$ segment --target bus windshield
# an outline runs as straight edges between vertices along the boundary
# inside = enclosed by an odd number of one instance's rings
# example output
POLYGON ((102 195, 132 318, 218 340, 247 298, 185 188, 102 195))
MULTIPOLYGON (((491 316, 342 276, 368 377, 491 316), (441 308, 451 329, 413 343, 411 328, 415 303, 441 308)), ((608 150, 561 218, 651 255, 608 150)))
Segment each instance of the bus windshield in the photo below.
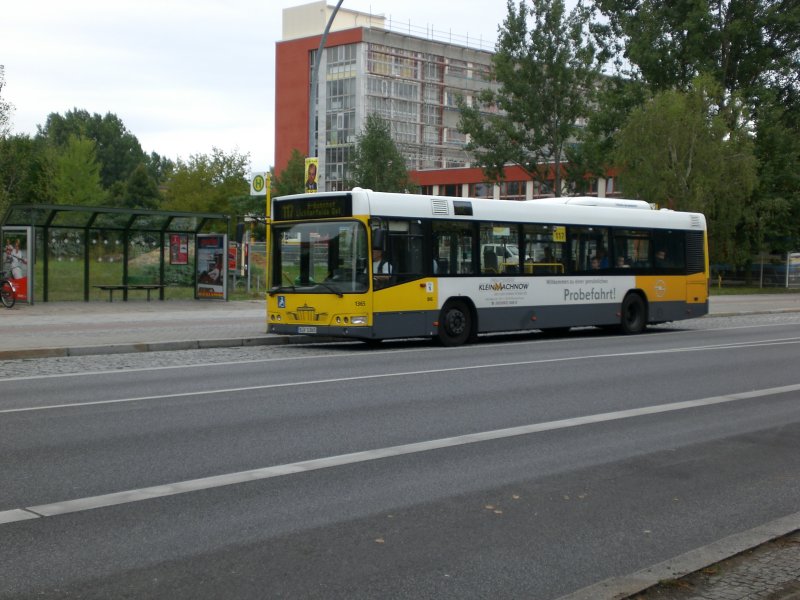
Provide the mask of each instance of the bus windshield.
POLYGON ((355 221, 318 221, 274 227, 272 270, 272 291, 328 294, 361 293, 368 291, 368 249, 366 228, 362 223, 355 221))

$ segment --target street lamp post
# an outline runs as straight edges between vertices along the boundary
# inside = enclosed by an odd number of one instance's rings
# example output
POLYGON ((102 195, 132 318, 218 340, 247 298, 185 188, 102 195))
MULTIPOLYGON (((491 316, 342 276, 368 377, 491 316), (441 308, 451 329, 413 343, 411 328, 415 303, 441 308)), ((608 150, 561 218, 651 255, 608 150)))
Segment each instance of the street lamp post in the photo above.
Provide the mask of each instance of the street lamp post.
POLYGON ((311 75, 311 85, 309 107, 309 137, 308 156, 313 157, 318 156, 316 139, 317 135, 316 129, 317 115, 317 92, 319 76, 319 71, 322 53, 325 46, 330 29, 343 0, 339 0, 330 16, 321 38, 311 75))

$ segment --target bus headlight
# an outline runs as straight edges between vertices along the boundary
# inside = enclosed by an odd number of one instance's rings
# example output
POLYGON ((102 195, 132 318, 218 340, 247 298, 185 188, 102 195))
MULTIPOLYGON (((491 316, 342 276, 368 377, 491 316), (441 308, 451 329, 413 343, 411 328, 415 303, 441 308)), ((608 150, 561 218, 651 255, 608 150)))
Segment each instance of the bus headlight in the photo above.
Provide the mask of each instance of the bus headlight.
POLYGON ((367 317, 365 316, 353 316, 351 319, 351 324, 356 325, 366 325, 367 323, 367 317))

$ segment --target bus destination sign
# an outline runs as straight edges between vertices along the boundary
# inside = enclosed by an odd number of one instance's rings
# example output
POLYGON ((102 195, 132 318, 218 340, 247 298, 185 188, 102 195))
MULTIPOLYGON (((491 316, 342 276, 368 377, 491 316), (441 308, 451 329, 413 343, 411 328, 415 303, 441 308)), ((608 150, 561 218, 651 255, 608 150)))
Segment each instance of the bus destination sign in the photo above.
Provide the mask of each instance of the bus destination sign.
POLYGON ((352 216, 352 199, 350 195, 344 196, 328 196, 321 195, 311 198, 290 199, 280 201, 275 203, 274 220, 279 221, 338 218, 352 216))

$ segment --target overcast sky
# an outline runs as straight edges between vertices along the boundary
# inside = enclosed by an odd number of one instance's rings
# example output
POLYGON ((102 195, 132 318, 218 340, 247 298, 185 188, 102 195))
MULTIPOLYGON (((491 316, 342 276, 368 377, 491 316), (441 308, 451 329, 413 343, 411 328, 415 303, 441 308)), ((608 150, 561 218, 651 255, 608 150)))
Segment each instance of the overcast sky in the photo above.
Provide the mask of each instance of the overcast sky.
MULTIPOLYGON (((52 112, 63 114, 74 108, 101 114, 115 113, 140 142, 144 150, 174 159, 209 152, 215 146, 227 152, 250 153, 252 170, 265 170, 274 160, 274 71, 275 43, 281 39, 282 8, 307 3, 302 0, 19 0, 4 2, 0 14, 0 64, 5 65, 4 99, 16 106, 12 118, 13 133, 34 134, 52 112)), ((506 16, 506 0, 461 0, 457 3, 425 0, 344 0, 342 7, 382 15, 417 31, 481 39, 488 50, 493 48, 499 22, 506 16)))

